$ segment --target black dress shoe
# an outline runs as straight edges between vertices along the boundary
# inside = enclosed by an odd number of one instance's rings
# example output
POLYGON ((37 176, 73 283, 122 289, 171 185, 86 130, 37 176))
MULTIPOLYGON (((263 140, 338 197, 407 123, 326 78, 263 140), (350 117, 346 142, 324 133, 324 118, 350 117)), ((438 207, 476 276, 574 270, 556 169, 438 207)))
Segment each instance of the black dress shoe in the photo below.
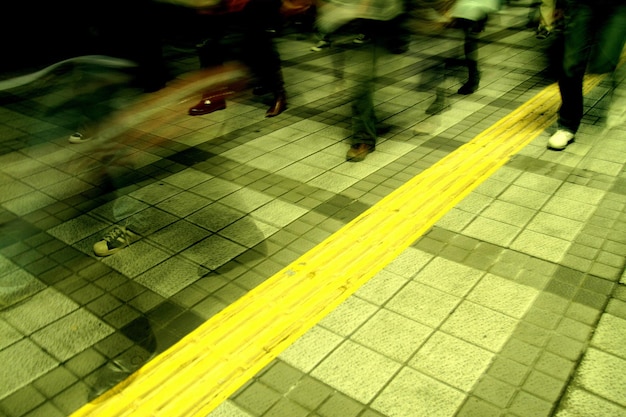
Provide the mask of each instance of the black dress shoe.
POLYGON ((275 100, 271 107, 266 111, 266 117, 274 117, 282 113, 287 107, 286 95, 284 93, 280 93, 276 95, 275 100))
POLYGON ((348 151, 346 155, 346 160, 350 162, 359 162, 364 160, 369 153, 374 152, 375 148, 375 145, 368 144, 362 143, 354 143, 348 151))

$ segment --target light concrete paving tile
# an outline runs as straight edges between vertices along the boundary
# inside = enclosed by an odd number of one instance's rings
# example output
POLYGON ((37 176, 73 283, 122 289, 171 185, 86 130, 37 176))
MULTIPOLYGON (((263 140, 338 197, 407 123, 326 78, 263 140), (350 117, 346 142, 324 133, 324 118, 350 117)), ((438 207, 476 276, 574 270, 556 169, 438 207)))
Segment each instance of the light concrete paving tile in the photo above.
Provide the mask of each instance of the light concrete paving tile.
POLYGON ((309 372, 333 350, 343 341, 342 337, 331 332, 319 326, 315 326, 306 333, 279 355, 280 359, 305 373, 309 372))
POLYGON ((162 181, 168 183, 177 187, 181 189, 188 189, 190 185, 196 186, 210 179, 214 178, 213 176, 204 172, 197 170, 193 168, 187 168, 179 172, 173 174, 162 179, 162 181))
POLYGON ((471 193, 460 202, 456 206, 458 209, 477 214, 481 212, 495 200, 492 198, 484 195, 473 193, 471 193))
POLYGON ((499 199, 513 204, 532 209, 540 209, 550 197, 552 195, 539 192, 522 187, 512 185, 499 196, 499 199))
POLYGON ((253 417, 254 415, 247 412, 243 410, 236 405, 230 400, 227 400, 222 403, 210 413, 209 412, 208 417, 253 417))
POLYGON ((415 369, 465 392, 469 392, 483 373, 484 373, 494 357, 494 353, 441 332, 436 332, 427 341, 410 361, 409 365, 415 369))
POLYGON ((373 398, 389 381, 400 368, 400 364, 354 342, 348 340, 342 344, 317 366, 310 375, 317 378, 341 392, 363 403, 369 403, 373 398))
POLYGON ((352 337, 352 339, 392 359, 400 362, 404 362, 417 350, 433 331, 433 328, 428 327, 395 313, 383 309, 379 311, 360 328, 352 337))
POLYGON ((502 417, 501 409, 487 402, 482 400, 475 397, 469 397, 465 402, 457 414, 455 414, 455 417, 502 417))
POLYGON ((0 350, 1 350, 15 343, 25 336, 17 330, 4 320, 4 317, 0 316, 0 350))
POLYGON ((468 300, 519 319, 528 311, 540 291, 533 288, 513 282, 509 280, 488 273, 476 286, 467 297, 468 300))
POLYGON ((392 272, 406 278, 411 278, 421 270, 434 256, 423 251, 410 247, 409 247, 385 267, 385 270, 392 272))
POLYGON ((320 168, 297 162, 277 171, 276 174, 287 178, 301 182, 307 182, 317 177, 327 171, 320 168))
POLYGON ((2 203, 2 207, 19 216, 23 216, 27 214, 52 204, 56 202, 56 200, 43 193, 38 191, 35 191, 16 198, 12 200, 2 203))
POLYGON ((154 205, 181 192, 181 189, 164 182, 156 182, 138 189, 128 195, 146 203, 154 205))
POLYGON ((180 251, 201 240, 212 233, 185 220, 180 220, 175 222, 152 234, 147 238, 150 240, 174 252, 180 251))
POLYGON ((133 278, 169 258, 170 254, 157 247, 145 240, 140 240, 127 247, 111 256, 101 259, 102 263, 120 272, 128 277, 133 278))
POLYGON ((459 297, 465 296, 485 272, 439 257, 437 257, 430 262, 415 276, 414 280, 428 285, 452 295, 459 297))
POLYGON ((21 301, 26 299, 42 290, 46 288, 46 285, 34 276, 23 269, 13 269, 12 267, 0 276, 0 308, 5 308, 16 304, 21 301))
POLYGON ((584 342, 588 341, 590 337, 594 330, 594 326, 591 326, 569 318, 568 317, 564 317, 559 324, 556 330, 559 333, 567 336, 579 341, 584 342))
POLYGON ((29 339, 23 339, 8 347, 0 351, 0 361, 3 365, 0 368, 0 380, 3 382, 0 385, 0 401, 16 391, 50 371, 59 365, 57 360, 56 360, 29 339))
POLYGON ((354 295, 377 305, 381 305, 385 303, 403 286, 409 281, 407 279, 396 274, 385 270, 382 270, 358 289, 354 295))
POLYGON ((8 182, 10 183, 0 185, 0 204, 5 202, 28 194, 37 190, 34 188, 20 182, 14 181, 8 182))
POLYGON ((336 193, 340 193, 357 182, 358 178, 342 174, 327 171, 309 181, 307 184, 311 186, 332 192, 336 193))
POLYGON ((58 239, 69 245, 73 244, 79 241, 105 229, 110 225, 87 214, 72 219, 48 230, 47 232, 58 239))
POLYGON ((295 161, 290 158, 282 157, 271 152, 264 152, 263 154, 246 162, 246 165, 251 166, 255 168, 269 172, 274 172, 289 165, 295 161))
POLYGON ((575 382, 581 387, 604 398, 626 407, 626 393, 623 388, 626 386, 626 360, 620 358, 616 356, 603 352, 595 348, 590 348, 586 353, 577 371, 575 382))
POLYGON ((493 363, 489 366, 488 375, 492 377, 507 383, 513 386, 520 386, 526 378, 529 371, 529 367, 513 359, 509 359, 500 355, 495 357, 493 363))
POLYGON ((503 314, 479 305, 465 301, 458 306, 458 307, 440 328, 444 331, 476 345, 494 352, 499 352, 509 338, 513 335, 517 322, 517 320, 503 314))
POLYGON ((453 416, 461 405, 465 397, 463 393, 449 386, 409 368, 403 368, 378 397, 372 402, 372 408, 380 412, 387 417, 446 417, 453 416))
POLYGON ((610 314, 603 314, 595 330, 593 337, 591 341, 591 345, 596 348, 605 352, 610 353, 626 360, 626 320, 610 314))
POLYGON ((516 395, 516 387, 499 380, 486 375, 479 381, 472 394, 501 408, 507 408, 511 400, 516 395))
POLYGON ((219 234, 241 245, 251 248, 259 244, 280 230, 276 227, 259 220, 255 220, 245 217, 220 230, 219 234))
POLYGON ((0 312, 0 317, 10 323, 25 334, 30 334, 65 316, 79 308, 77 304, 69 298, 52 288, 47 288, 33 295, 23 303, 11 309, 0 312))
POLYGON ((559 379, 538 371, 532 370, 523 385, 522 389, 535 396, 551 403, 555 403, 560 399, 562 392, 568 381, 559 379))
POLYGON ((567 252, 571 242, 566 240, 557 238, 533 231, 529 230, 525 230, 511 243, 510 248, 539 258, 554 262, 559 262, 567 252))
POLYGON ((471 223, 466 226, 462 233, 467 236, 475 238, 479 240, 494 244, 500 246, 507 247, 514 238, 519 235, 521 228, 508 224, 481 216, 477 216, 471 223))
POLYGON ((208 269, 178 257, 173 257, 168 259, 164 262, 152 268, 138 276, 134 281, 141 284, 162 296, 168 298, 177 293, 208 273, 208 269))
POLYGON ((540 192, 550 194, 554 193, 554 191, 562 185, 562 181, 542 175, 531 172, 523 172, 514 182, 515 185, 519 186, 540 192))
POLYGON ((268 195, 249 188, 242 188, 220 199, 220 203, 231 207, 240 211, 249 212, 259 208, 273 199, 272 197, 268 195))
POLYGON ((62 200, 87 191, 88 191, 94 187, 90 184, 77 178, 69 178, 67 179, 46 187, 41 188, 40 191, 58 200, 62 200))
POLYGON ((67 360, 98 342, 107 336, 113 333, 114 329, 86 310, 81 309, 75 311, 31 335, 31 339, 48 352, 62 362, 67 360))
POLYGON ((544 212, 553 214, 565 218, 583 222, 590 218, 595 210, 595 206, 581 201, 577 201, 557 196, 550 197, 550 199, 542 209, 544 212))
POLYGON ((584 223, 555 215, 547 213, 540 212, 535 217, 527 226, 527 229, 542 233, 552 237, 568 240, 573 240, 580 232, 584 225, 584 223))
POLYGON ((245 247, 222 237, 217 235, 212 235, 180 253, 185 257, 209 269, 214 270, 246 251, 245 247))
POLYGON ((203 208, 188 216, 187 216, 186 220, 198 225, 213 232, 215 232, 231 224, 244 217, 246 215, 242 211, 236 210, 223 204, 220 202, 215 202, 203 208))
POLYGON ((295 205, 278 200, 274 200, 251 212, 250 217, 256 218, 274 226, 281 227, 285 226, 307 213, 307 210, 295 205))
POLYGON ((597 205, 605 195, 605 191, 568 182, 563 184, 554 194, 554 196, 568 199, 589 204, 597 205))
POLYGON ((437 226, 454 232, 461 233, 464 228, 473 221, 477 214, 461 210, 454 207, 445 214, 436 224, 437 226))
POLYGON ((568 380, 574 370, 577 363, 549 351, 542 351, 535 364, 535 369, 537 370, 553 376, 561 380, 568 380))
POLYGON ((450 314, 460 302, 460 298, 449 295, 433 288, 416 282, 410 282, 397 293, 387 304, 387 308, 414 320, 429 326, 435 327, 441 324, 450 314))
POLYGON ((231 181, 227 181, 223 179, 214 177, 190 188, 188 190, 203 197, 213 200, 218 200, 242 188, 241 186, 231 181))
POLYGON ((500 200, 496 200, 480 214, 481 216, 517 227, 522 227, 526 225, 536 213, 534 210, 500 200))
POLYGON ((616 404, 582 389, 570 385, 564 400, 559 405, 559 407, 555 414, 555 417, 587 417, 591 416, 614 417, 624 417, 624 408, 617 405, 616 404))
POLYGON ((345 337, 351 334, 374 314, 378 308, 377 306, 368 302, 355 297, 349 297, 335 309, 322 319, 319 323, 319 325, 335 333, 345 337))

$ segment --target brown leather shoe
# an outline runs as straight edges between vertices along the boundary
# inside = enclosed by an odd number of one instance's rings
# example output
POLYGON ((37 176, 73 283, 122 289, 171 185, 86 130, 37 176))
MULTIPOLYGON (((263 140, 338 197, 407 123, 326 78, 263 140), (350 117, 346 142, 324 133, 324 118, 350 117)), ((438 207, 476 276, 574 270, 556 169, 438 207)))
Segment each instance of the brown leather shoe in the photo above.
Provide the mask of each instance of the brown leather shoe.
POLYGON ((350 162, 359 162, 364 160, 369 153, 374 152, 376 146, 372 145, 363 143, 356 143, 351 146, 346 155, 346 160, 350 162))
POLYGON ((282 113, 287 107, 286 95, 284 93, 276 94, 275 100, 271 107, 266 111, 266 117, 274 117, 282 113))
POLYGON ((196 116, 208 114, 218 110, 226 109, 226 103, 224 97, 220 96, 214 97, 204 97, 199 103, 192 107, 188 111, 189 116, 196 116))

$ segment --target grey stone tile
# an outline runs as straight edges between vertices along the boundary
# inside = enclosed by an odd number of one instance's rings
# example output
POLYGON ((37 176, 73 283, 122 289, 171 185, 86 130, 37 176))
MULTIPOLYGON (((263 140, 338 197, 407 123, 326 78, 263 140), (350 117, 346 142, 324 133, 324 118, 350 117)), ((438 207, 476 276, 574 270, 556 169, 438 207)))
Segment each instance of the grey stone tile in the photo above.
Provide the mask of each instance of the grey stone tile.
POLYGON ((472 290, 467 299, 481 305, 519 319, 529 310, 538 293, 536 289, 509 281, 491 274, 487 274, 472 290))
POLYGON ((453 415, 463 402, 465 395, 461 392, 447 385, 420 373, 410 368, 402 368, 383 391, 372 403, 372 408, 387 416, 404 417, 428 416, 435 417, 447 417, 453 415))
POLYGON ((145 272, 138 276, 134 281, 141 284, 164 297, 170 297, 189 286, 208 273, 207 269, 195 263, 174 257, 169 259, 145 272))
POLYGON ((10 323, 15 327, 27 335, 33 333, 38 330, 78 309, 78 305, 66 296, 51 288, 46 288, 30 297, 27 301, 11 309, 0 312, 0 317, 10 323))
POLYGON ((399 362, 404 362, 409 359, 432 333, 433 329, 429 327, 408 319, 398 314, 383 309, 380 310, 350 337, 355 341, 388 357, 399 362))
POLYGON ((409 365, 420 372, 465 392, 469 392, 486 370, 494 356, 492 352, 441 332, 435 332, 410 360, 409 365))
POLYGON ((112 333, 113 329, 96 317, 85 310, 80 309, 75 311, 53 323, 45 327, 31 335, 31 339, 53 355, 60 361, 65 361, 96 343, 112 333))
POLYGON ((431 327, 439 326, 461 302, 460 298, 449 295, 433 288, 416 282, 410 282, 397 293, 386 305, 388 309, 431 327))
POLYGON ((214 270, 243 253, 246 249, 245 247, 216 235, 213 235, 195 244, 181 253, 186 258, 209 269, 214 270))
POLYGON ((420 282, 445 292, 454 296, 461 297, 465 296, 484 274, 484 272, 440 257, 436 257, 430 262, 415 276, 414 281, 420 282))
POLYGON ((339 335, 346 337, 353 333, 357 328, 370 319, 378 309, 375 305, 356 297, 350 297, 319 321, 319 325, 339 335))
POLYGON ((350 341, 345 341, 314 369, 311 375, 360 402, 368 403, 389 381, 400 368, 400 364, 358 344, 350 341))
POLYGON ((1 351, 0 352, 0 359, 4 365, 0 369, 0 377, 3 382, 0 386, 0 399, 3 399, 17 390, 25 386, 47 372, 58 366, 58 361, 45 352, 30 339, 23 339, 1 351))

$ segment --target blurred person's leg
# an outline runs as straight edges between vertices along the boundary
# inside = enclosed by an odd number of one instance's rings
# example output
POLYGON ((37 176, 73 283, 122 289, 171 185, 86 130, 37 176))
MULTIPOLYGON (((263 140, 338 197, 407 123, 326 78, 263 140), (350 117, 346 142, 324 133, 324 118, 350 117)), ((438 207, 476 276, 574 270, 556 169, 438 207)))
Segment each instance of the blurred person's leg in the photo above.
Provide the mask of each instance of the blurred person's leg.
POLYGON ((274 33, 270 29, 279 26, 281 0, 251 0, 242 13, 244 35, 243 46, 244 59, 256 78, 260 88, 256 90, 257 93, 268 92, 273 95, 273 101, 266 113, 266 117, 275 117, 287 109, 287 102, 282 71, 281 57, 274 43, 274 33))
POLYGON ((372 42, 363 45, 359 53, 366 61, 363 67, 363 72, 360 76, 355 87, 352 105, 352 129, 351 146, 346 155, 346 160, 352 162, 359 162, 364 160, 368 154, 375 150, 377 139, 377 120, 374 109, 374 104, 373 100, 376 75, 376 67, 378 58, 381 48, 381 38, 380 33, 371 29, 377 26, 373 23, 368 29, 368 33, 373 35, 372 42))
POLYGON ((594 7, 589 0, 578 1, 572 0, 567 0, 566 9, 562 71, 560 75, 558 84, 561 97, 561 105, 559 111, 557 132, 548 140, 548 147, 555 150, 561 150, 566 148, 568 144, 572 142, 581 122, 583 114, 583 81, 587 66, 590 53, 594 30, 594 7))

